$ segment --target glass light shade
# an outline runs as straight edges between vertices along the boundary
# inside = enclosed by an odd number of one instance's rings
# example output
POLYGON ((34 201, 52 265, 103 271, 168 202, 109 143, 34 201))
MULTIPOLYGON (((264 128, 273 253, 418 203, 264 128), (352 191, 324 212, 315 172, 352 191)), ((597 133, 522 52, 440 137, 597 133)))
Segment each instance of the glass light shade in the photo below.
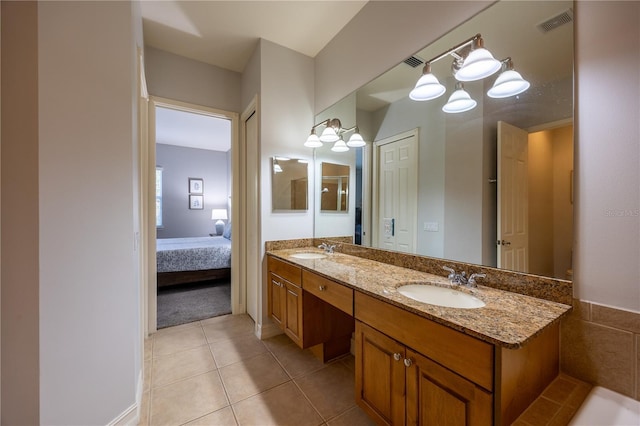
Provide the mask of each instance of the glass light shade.
POLYGON ((340 140, 336 141, 334 145, 331 149, 332 151, 337 152, 345 152, 349 150, 349 148, 344 141, 345 140, 339 139, 340 140))
POLYGON ((335 130, 331 127, 326 127, 321 135, 319 139, 321 142, 328 143, 335 142, 339 140, 339 138, 335 130))
POLYGON ((323 144, 315 133, 311 133, 304 144, 304 146, 311 148, 317 148, 322 146, 323 144))
POLYGON ((357 147, 362 147, 366 145, 366 142, 365 142, 360 134, 356 132, 352 135, 347 143, 347 146, 350 147, 356 148, 357 147))
POLYGON ((437 98, 445 93, 446 89, 431 72, 422 75, 409 95, 410 99, 417 101, 425 101, 437 98))
POLYGON ((471 51, 465 59, 461 68, 455 73, 455 78, 460 81, 476 81, 488 77, 501 69, 501 62, 495 59, 491 53, 487 49, 480 47, 471 51))
POLYGON ((505 98, 519 94, 525 91, 530 87, 530 83, 522 78, 522 76, 517 72, 513 70, 506 70, 498 76, 492 88, 487 93, 488 96, 492 98, 505 98))
POLYGON ((469 94, 463 89, 459 87, 450 97, 447 103, 442 108, 443 111, 447 113, 459 113, 471 110, 477 105, 477 102, 471 98, 469 94))

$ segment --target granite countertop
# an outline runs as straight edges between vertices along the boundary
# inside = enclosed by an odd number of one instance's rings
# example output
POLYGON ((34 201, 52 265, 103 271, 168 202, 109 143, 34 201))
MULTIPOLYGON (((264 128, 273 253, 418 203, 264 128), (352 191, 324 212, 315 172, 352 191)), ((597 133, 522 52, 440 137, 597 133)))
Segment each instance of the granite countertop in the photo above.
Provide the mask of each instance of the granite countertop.
MULTIPOLYGON (((470 288, 450 284, 443 270, 443 276, 436 275, 396 266, 341 253, 332 253, 321 259, 303 259, 292 257, 292 253, 311 252, 323 253, 318 248, 304 248, 273 250, 269 254, 374 297, 380 299, 411 312, 490 343, 512 349, 521 347, 549 326, 557 322, 571 310, 571 306, 485 286, 479 284, 477 288, 470 288), (471 294, 482 300, 487 306, 473 309, 449 308, 416 301, 401 294, 396 290, 401 284, 424 283, 447 287, 471 294)), ((492 280, 489 275, 483 280, 492 280)))

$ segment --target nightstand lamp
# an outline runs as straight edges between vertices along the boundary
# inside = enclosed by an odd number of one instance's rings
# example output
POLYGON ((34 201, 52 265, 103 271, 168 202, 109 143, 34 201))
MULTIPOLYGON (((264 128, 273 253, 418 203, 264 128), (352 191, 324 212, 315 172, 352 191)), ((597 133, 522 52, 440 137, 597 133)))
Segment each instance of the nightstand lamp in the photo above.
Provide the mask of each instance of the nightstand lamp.
POLYGON ((220 235, 224 232, 224 228, 225 224, 223 221, 228 219, 227 213, 227 209, 212 209, 212 215, 211 219, 213 220, 217 220, 215 224, 216 230, 216 234, 214 235, 220 235))

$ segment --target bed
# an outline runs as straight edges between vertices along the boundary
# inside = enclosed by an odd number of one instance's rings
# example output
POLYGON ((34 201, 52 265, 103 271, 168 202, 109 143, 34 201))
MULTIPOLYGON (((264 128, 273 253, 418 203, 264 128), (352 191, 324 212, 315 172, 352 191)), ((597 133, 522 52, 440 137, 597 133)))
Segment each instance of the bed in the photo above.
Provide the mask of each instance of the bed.
POLYGON ((229 277, 231 264, 231 240, 222 236, 179 238, 157 239, 157 283, 158 287, 202 281, 229 277))

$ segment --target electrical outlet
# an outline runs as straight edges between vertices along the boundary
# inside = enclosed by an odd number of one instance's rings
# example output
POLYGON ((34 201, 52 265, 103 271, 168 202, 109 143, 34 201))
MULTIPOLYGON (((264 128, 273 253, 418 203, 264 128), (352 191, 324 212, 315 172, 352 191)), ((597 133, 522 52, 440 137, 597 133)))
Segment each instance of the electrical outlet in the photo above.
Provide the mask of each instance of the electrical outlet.
POLYGON ((424 231, 431 232, 438 232, 439 230, 439 226, 438 222, 424 222, 423 229, 424 231))

